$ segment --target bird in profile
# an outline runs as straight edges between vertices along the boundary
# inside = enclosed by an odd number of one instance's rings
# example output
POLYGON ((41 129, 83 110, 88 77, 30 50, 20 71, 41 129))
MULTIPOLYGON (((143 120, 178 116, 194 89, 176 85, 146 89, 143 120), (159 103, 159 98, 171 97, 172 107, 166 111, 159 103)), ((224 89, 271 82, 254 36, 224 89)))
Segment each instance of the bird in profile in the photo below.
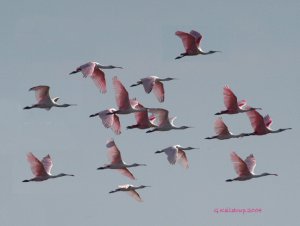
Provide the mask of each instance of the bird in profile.
POLYGON ((41 108, 46 110, 50 110, 53 107, 65 107, 74 106, 77 104, 60 104, 56 102, 59 100, 59 97, 51 98, 50 99, 49 92, 50 87, 49 86, 41 85, 40 86, 36 86, 29 89, 29 91, 35 91, 35 95, 36 97, 37 103, 32 105, 33 106, 27 106, 23 108, 25 110, 35 108, 41 108))
POLYGON ((248 106, 246 100, 243 100, 237 101, 237 98, 230 88, 226 85, 223 90, 224 100, 224 104, 226 108, 226 110, 223 110, 215 114, 215 115, 228 114, 234 114, 252 111, 255 110, 263 110, 260 108, 255 108, 248 106))
POLYGON ((23 180, 23 182, 27 182, 36 181, 36 182, 43 181, 48 179, 66 176, 73 176, 75 175, 62 173, 57 175, 51 175, 51 170, 53 165, 52 160, 49 154, 42 159, 40 162, 31 152, 27 154, 27 159, 31 167, 31 170, 35 177, 31 179, 27 180, 23 180))
POLYGON ((122 134, 121 133, 121 125, 120 123, 119 116, 115 114, 110 114, 108 113, 112 113, 116 111, 117 110, 113 108, 109 108, 111 109, 104 110, 94 114, 92 114, 88 117, 93 117, 100 116, 98 117, 102 120, 102 124, 103 124, 105 128, 111 128, 116 135, 122 134))
POLYGON ((197 149, 199 148, 187 147, 186 148, 179 146, 181 145, 174 145, 161 150, 155 152, 156 154, 159 153, 165 153, 170 164, 174 165, 177 162, 179 162, 183 167, 187 169, 189 166, 187 157, 185 152, 183 151, 186 150, 190 150, 197 149))
POLYGON ((159 102, 164 102, 165 95, 164 86, 162 82, 165 81, 170 81, 176 79, 174 78, 169 77, 165 78, 160 78, 156 76, 150 76, 141 79, 134 84, 129 87, 139 86, 137 85, 143 85, 144 89, 146 93, 150 93, 153 89, 153 91, 156 97, 159 102))
POLYGON ((239 181, 243 181, 251 179, 270 175, 278 176, 277 174, 263 173, 259 175, 255 175, 254 172, 254 171, 256 164, 256 160, 252 153, 243 161, 235 152, 232 152, 230 156, 231 156, 231 160, 233 164, 235 170, 238 175, 239 176, 233 179, 227 179, 226 182, 239 181))
POLYGON ((273 122, 270 116, 268 115, 267 115, 264 117, 254 110, 255 111, 251 111, 247 112, 247 115, 251 123, 251 125, 254 131, 255 132, 246 134, 247 136, 256 135, 263 135, 271 133, 277 133, 292 129, 293 128, 283 128, 276 130, 272 130, 271 127, 272 122, 273 122))
POLYGON ((107 114, 128 114, 138 112, 145 111, 148 109, 146 108, 136 108, 139 102, 134 98, 135 99, 129 99, 129 95, 127 91, 121 82, 117 77, 118 76, 114 76, 113 79, 113 84, 115 91, 115 95, 116 103, 119 109, 107 114))
POLYGON ((192 30, 188 33, 180 31, 176 31, 175 34, 176 35, 182 40, 183 45, 185 49, 185 52, 180 54, 181 55, 177 57, 174 59, 179 59, 186 56, 190 56, 199 55, 197 54, 205 55, 212 54, 218 52, 222 52, 220 51, 216 51, 212 50, 207 52, 204 52, 200 47, 200 42, 202 38, 202 36, 199 32, 192 30))
MULTIPOLYGON (((156 127, 156 125, 154 123, 156 117, 154 115, 148 116, 148 111, 143 111, 139 112, 135 112, 134 115, 135 113, 136 124, 129 126, 127 126, 127 129, 132 129, 136 128, 141 129, 146 129, 154 127, 156 127)), ((137 109, 142 109, 145 107, 141 104, 139 102, 136 106, 137 109)))
POLYGON ((204 138, 207 139, 217 139, 221 140, 233 138, 239 138, 245 136, 247 136, 247 134, 243 133, 236 135, 232 134, 228 129, 228 128, 221 117, 220 117, 216 119, 214 124, 214 128, 216 135, 214 136, 204 138))
POLYGON ((128 177, 129 178, 134 180, 135 178, 133 175, 127 168, 132 167, 142 166, 146 166, 146 164, 140 164, 136 163, 130 164, 126 164, 122 159, 121 154, 115 143, 113 139, 109 139, 106 146, 108 149, 108 156, 111 162, 109 163, 111 164, 107 164, 102 167, 97 168, 98 170, 109 169, 116 169, 123 175, 128 177))
POLYGON ((107 90, 106 85, 105 75, 103 71, 100 69, 112 69, 117 68, 122 69, 122 67, 115 66, 111 65, 105 66, 101 65, 97 62, 89 62, 87 63, 82 65, 77 68, 76 70, 69 73, 70 75, 73 74, 80 72, 82 73, 84 78, 88 77, 88 76, 92 78, 95 84, 100 90, 102 93, 106 93, 107 90))
POLYGON ((136 191, 138 189, 142 189, 147 187, 151 187, 149 186, 142 185, 140 186, 134 186, 130 184, 126 184, 124 185, 119 185, 117 189, 111 191, 108 193, 113 193, 121 191, 125 192, 135 199, 136 201, 141 202, 143 201, 140 196, 136 191))
POLYGON ((174 121, 176 118, 177 117, 173 117, 169 118, 169 114, 168 110, 160 108, 149 108, 148 111, 153 114, 154 114, 156 118, 158 121, 157 125, 154 129, 146 131, 146 133, 149 133, 157 131, 162 131, 177 130, 181 130, 189 128, 192 128, 188 126, 184 126, 178 127, 174 125, 174 121))

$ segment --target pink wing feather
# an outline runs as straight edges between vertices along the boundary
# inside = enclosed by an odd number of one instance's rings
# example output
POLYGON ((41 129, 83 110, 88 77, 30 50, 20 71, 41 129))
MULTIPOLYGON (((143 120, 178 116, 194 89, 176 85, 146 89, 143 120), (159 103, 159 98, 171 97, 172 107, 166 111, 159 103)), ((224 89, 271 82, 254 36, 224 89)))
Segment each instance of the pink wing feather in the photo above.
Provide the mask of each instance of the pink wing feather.
POLYGON ((234 110, 234 111, 238 109, 237 97, 235 95, 232 91, 228 86, 225 86, 223 90, 224 100, 224 104, 228 110, 234 110))
POLYGON ((217 118, 214 125, 214 129, 216 134, 219 135, 226 135, 230 134, 230 133, 227 126, 226 126, 221 117, 219 118, 217 118))
POLYGON ((115 94, 116 102, 120 110, 121 109, 128 109, 130 106, 129 96, 127 91, 123 85, 118 79, 116 76, 114 77, 113 78, 113 83, 115 90, 115 94))
POLYGON ((158 81, 156 81, 153 88, 154 93, 159 102, 163 102, 164 100, 164 86, 162 82, 158 81))
POLYGON ((33 174, 37 177, 42 177, 47 176, 47 172, 46 172, 44 167, 40 160, 38 160, 31 152, 27 154, 27 159, 31 167, 31 170, 33 174))
POLYGON ((106 93, 107 89, 106 91, 106 84, 105 75, 103 71, 101 70, 96 66, 95 65, 94 70, 91 77, 96 85, 100 90, 102 93, 106 93))
POLYGON ((253 155, 254 154, 249 155, 245 160, 245 162, 251 174, 254 174, 254 170, 256 165, 256 160, 254 156, 253 155))
POLYGON ((239 177, 240 176, 247 176, 251 175, 251 174, 246 163, 234 152, 232 152, 231 155, 231 160, 233 164, 235 170, 239 177))
POLYGON ((53 165, 52 160, 49 154, 43 158, 41 162, 42 163, 45 170, 48 175, 51 175, 51 170, 53 165))

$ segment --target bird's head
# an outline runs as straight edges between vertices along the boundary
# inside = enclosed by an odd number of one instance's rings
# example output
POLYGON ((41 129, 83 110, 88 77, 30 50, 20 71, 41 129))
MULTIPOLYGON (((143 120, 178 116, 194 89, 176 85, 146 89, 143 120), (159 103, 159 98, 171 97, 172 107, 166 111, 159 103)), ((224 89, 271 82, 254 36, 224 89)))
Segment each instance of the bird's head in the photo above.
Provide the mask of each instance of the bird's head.
POLYGON ((278 176, 278 174, 267 173, 263 173, 262 176, 266 176, 271 175, 278 176))

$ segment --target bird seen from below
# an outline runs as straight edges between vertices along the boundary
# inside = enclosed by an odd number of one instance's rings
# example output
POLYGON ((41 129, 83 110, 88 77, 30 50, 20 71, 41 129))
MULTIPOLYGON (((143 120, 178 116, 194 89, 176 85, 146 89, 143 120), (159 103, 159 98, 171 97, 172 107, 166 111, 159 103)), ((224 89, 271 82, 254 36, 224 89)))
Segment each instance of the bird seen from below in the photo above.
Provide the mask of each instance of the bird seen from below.
POLYGON ((56 102, 60 99, 58 98, 60 97, 50 98, 49 93, 50 87, 48 86, 42 85, 38 85, 40 86, 36 86, 29 89, 29 91, 35 91, 35 95, 36 97, 37 103, 32 105, 33 106, 27 106, 23 108, 25 110, 35 108, 41 108, 46 110, 50 110, 53 107, 65 107, 74 106, 77 104, 60 104, 56 102))
POLYGON ((256 160, 252 153, 243 161, 235 152, 232 152, 230 156, 235 170, 238 175, 239 176, 233 179, 227 179, 226 182, 238 181, 242 181, 249 180, 253 178, 256 178, 271 175, 278 176, 277 174, 265 173, 259 174, 261 175, 256 175, 255 176, 254 171, 256 164, 256 160))
POLYGON ((142 185, 140 186, 134 186, 130 184, 126 184, 124 185, 119 185, 117 189, 111 191, 108 193, 113 193, 121 191, 125 192, 135 199, 136 201, 141 202, 143 201, 140 196, 136 191, 138 189, 142 189, 147 187, 151 187, 149 186, 142 185))
POLYGON ((185 49, 185 52, 180 54, 181 55, 177 57, 174 59, 179 59, 186 56, 203 55, 207 55, 212 54, 218 52, 222 52, 220 51, 216 51, 212 50, 207 52, 204 52, 200 47, 200 42, 202 38, 202 36, 199 32, 192 30, 188 33, 180 31, 176 31, 175 34, 176 35, 182 40, 183 45, 185 49))
POLYGON ((146 164, 140 164, 136 163, 130 164, 126 164, 122 159, 121 154, 115 143, 113 139, 109 139, 106 145, 106 146, 108 149, 108 157, 111 162, 109 163, 111 164, 107 164, 102 167, 97 168, 97 170, 110 169, 114 169, 118 170, 121 174, 128 177, 129 178, 134 180, 135 178, 133 175, 127 168, 132 167, 142 166, 146 166, 146 164))
POLYGON ((88 76, 92 78, 95 84, 100 90, 102 93, 106 93, 107 92, 105 76, 104 72, 100 69, 116 69, 114 68, 124 69, 121 67, 111 65, 105 66, 101 65, 97 62, 89 62, 80 66, 74 71, 70 72, 69 75, 74 74, 80 72, 82 73, 84 78, 88 77, 88 76))
POLYGON ((62 173, 57 175, 51 175, 51 170, 53 165, 52 160, 49 154, 42 159, 40 162, 31 152, 27 154, 27 159, 30 165, 32 173, 33 173, 35 177, 31 179, 27 180, 23 180, 23 182, 29 182, 33 181, 37 182, 42 181, 53 178, 61 177, 66 176, 73 176, 75 175, 62 173))

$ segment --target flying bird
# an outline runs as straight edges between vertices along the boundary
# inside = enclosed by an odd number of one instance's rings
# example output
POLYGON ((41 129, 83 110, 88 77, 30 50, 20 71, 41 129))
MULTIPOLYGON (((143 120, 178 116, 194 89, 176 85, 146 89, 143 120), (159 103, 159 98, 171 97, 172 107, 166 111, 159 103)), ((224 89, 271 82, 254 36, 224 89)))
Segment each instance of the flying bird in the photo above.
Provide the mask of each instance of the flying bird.
POLYGON ((179 56, 174 59, 179 59, 185 56, 190 56, 199 55, 197 54, 205 55, 212 54, 218 52, 222 52, 220 51, 216 51, 212 50, 207 52, 204 52, 200 47, 200 42, 202 38, 202 36, 199 32, 192 30, 188 33, 180 31, 176 31, 175 34, 176 35, 182 40, 183 45, 185 49, 185 52, 180 54, 180 56, 179 56))
POLYGON ((138 189, 142 189, 147 187, 151 187, 149 186, 142 185, 140 186, 134 186, 130 184, 127 184, 123 185, 119 185, 117 189, 111 191, 108 193, 113 193, 121 191, 126 192, 137 201, 141 202, 143 201, 140 196, 136 191, 138 189))
POLYGON ((122 159, 121 154, 115 143, 113 139, 109 139, 106 146, 108 149, 108 156, 111 162, 110 164, 106 164, 105 166, 97 168, 98 170, 107 169, 116 169, 123 175, 129 177, 129 178, 134 180, 135 178, 133 175, 127 168, 132 167, 142 166, 146 166, 146 164, 140 164, 136 163, 130 164, 126 164, 122 159))
POLYGON ((220 117, 216 119, 214 124, 214 128, 216 135, 211 137, 207 137, 204 139, 217 139, 221 140, 233 138, 237 138, 245 136, 247 136, 247 134, 243 133, 236 135, 232 134, 228 129, 228 128, 221 117, 220 117))
POLYGON ((148 76, 148 77, 140 79, 138 82, 130 86, 132 87, 140 85, 143 85, 144 89, 146 93, 150 93, 153 89, 153 91, 156 97, 159 102, 164 102, 165 95, 164 86, 162 82, 165 81, 170 81, 176 79, 174 78, 169 77, 165 78, 160 78, 156 76, 148 76))
POLYGON ((237 101, 237 98, 230 88, 226 85, 223 90, 224 100, 224 104, 226 108, 226 110, 223 110, 215 114, 215 115, 228 114, 234 114, 252 111, 255 110, 263 110, 260 108, 255 108, 247 106, 247 104, 246 100, 243 100, 237 101))
POLYGON ((199 148, 187 147, 186 148, 179 146, 181 145, 173 145, 175 146, 171 146, 162 150, 157 151, 154 153, 165 153, 170 164, 174 165, 177 162, 179 162, 183 167, 187 169, 189 166, 187 157, 185 152, 183 151, 186 150, 190 150, 197 149, 199 148))
POLYGON ((105 66, 101 65, 97 62, 89 62, 80 66, 74 71, 73 71, 68 74, 74 74, 80 72, 82 73, 84 78, 88 77, 88 76, 92 78, 97 87, 99 88, 102 93, 106 93, 107 89, 106 88, 106 84, 105 75, 103 71, 100 69, 112 69, 117 68, 122 69, 122 67, 114 66, 113 65, 105 66))
POLYGON ((32 105, 33 106, 27 106, 23 108, 25 110, 35 108, 41 108, 46 110, 50 110, 53 107, 67 107, 77 105, 75 104, 60 104, 56 102, 59 100, 59 97, 51 98, 50 99, 49 92, 50 87, 49 86, 41 85, 40 86, 36 86, 29 89, 29 91, 35 91, 35 95, 36 97, 37 103, 32 105))
POLYGON ((146 133, 149 133, 157 131, 162 131, 177 130, 181 130, 189 128, 192 128, 188 126, 184 126, 178 127, 173 124, 175 123, 173 123, 176 118, 177 117, 173 117, 169 118, 169 114, 168 110, 160 108, 149 108, 148 111, 153 114, 154 114, 158 121, 157 125, 154 129, 146 131, 146 133))
MULTIPOLYGON (((133 113, 135 114, 136 123, 135 125, 127 126, 127 129, 132 129, 136 128, 141 129, 146 129, 154 127, 156 127, 156 125, 154 123, 156 117, 154 115, 148 116, 148 111, 140 111, 142 112, 137 112, 133 113)), ((136 106, 137 109, 142 109, 144 108, 142 104, 138 103, 136 106)))
POLYGON ((270 175, 278 176, 277 174, 263 173, 259 175, 255 175, 254 172, 254 171, 256 164, 256 160, 252 153, 243 161, 235 152, 232 152, 231 155, 231 160, 233 164, 235 170, 238 175, 239 176, 233 179, 227 179, 226 182, 239 181, 243 181, 251 179, 270 175))
POLYGON ((23 182, 37 181, 36 182, 47 180, 47 179, 60 177, 67 176, 73 176, 75 175, 62 173, 57 175, 51 175, 51 170, 53 165, 52 160, 49 154, 42 159, 40 162, 31 152, 27 154, 27 159, 31 167, 31 170, 35 177, 31 179, 27 180, 23 180, 23 182))
POLYGON ((254 131, 255 132, 246 134, 247 136, 254 135, 264 135, 270 133, 277 133, 292 129, 293 128, 283 128, 276 130, 272 130, 271 128, 272 120, 270 116, 268 115, 267 115, 264 117, 254 110, 255 111, 251 111, 247 112, 247 115, 251 123, 251 125, 254 131))
POLYGON ((122 134, 121 133, 121 125, 120 123, 119 116, 115 114, 110 114, 108 113, 112 113, 116 111, 117 110, 113 108, 109 108, 111 109, 104 110, 94 114, 92 114, 88 117, 93 117, 100 116, 98 117, 102 120, 102 124, 103 124, 105 128, 111 128, 116 135, 122 134))

